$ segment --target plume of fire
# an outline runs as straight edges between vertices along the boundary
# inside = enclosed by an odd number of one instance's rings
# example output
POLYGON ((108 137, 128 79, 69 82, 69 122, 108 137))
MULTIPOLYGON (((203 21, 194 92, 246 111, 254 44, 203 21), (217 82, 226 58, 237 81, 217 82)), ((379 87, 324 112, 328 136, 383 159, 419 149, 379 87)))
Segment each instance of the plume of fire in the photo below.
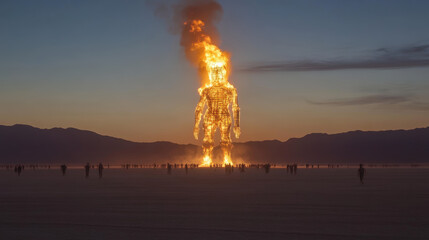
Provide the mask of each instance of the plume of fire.
MULTIPOLYGON (((219 47, 213 42, 211 37, 205 34, 204 31, 205 24, 202 20, 198 19, 184 21, 184 25, 188 32, 194 34, 192 38, 194 41, 190 45, 188 50, 196 55, 198 64, 201 70, 203 87, 206 87, 210 85, 210 81, 207 81, 207 77, 210 78, 210 72, 215 68, 221 68, 224 79, 226 84, 230 85, 227 80, 229 73, 229 53, 221 51, 219 47)), ((201 87, 199 90, 201 94, 201 87)))

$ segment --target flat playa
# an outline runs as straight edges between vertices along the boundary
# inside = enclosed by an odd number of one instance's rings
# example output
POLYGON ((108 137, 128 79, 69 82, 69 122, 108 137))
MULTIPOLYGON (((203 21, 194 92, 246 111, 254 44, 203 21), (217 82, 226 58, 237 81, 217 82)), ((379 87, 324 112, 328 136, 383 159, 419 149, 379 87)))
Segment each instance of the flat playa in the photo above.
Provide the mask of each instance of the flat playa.
POLYGON ((261 169, 247 169, 243 174, 236 170, 230 175, 226 175, 224 169, 190 169, 187 176, 184 169, 173 169, 170 176, 165 169, 105 169, 101 180, 96 170, 91 170, 90 177, 86 180, 83 169, 68 169, 64 177, 59 169, 43 170, 25 170, 19 177, 11 170, 0 170, 0 239, 211 239, 429 239, 429 168, 368 168, 364 186, 359 183, 356 168, 324 169, 298 169, 297 175, 289 175, 285 169, 272 169, 268 175, 261 169))

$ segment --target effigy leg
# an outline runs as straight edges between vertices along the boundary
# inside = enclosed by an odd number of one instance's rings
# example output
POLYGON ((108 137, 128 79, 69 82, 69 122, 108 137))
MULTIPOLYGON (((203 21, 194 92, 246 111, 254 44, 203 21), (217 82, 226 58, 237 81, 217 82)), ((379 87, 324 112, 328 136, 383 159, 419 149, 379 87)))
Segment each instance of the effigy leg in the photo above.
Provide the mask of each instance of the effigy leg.
POLYGON ((214 136, 215 128, 214 124, 206 124, 205 122, 204 127, 204 136, 202 148, 203 150, 203 162, 202 166, 208 167, 209 166, 212 164, 212 156, 214 145, 214 136))
POLYGON ((233 165, 233 163, 231 157, 232 143, 230 135, 231 123, 226 123, 221 125, 221 140, 220 145, 223 152, 224 159, 223 164, 226 165, 233 165))

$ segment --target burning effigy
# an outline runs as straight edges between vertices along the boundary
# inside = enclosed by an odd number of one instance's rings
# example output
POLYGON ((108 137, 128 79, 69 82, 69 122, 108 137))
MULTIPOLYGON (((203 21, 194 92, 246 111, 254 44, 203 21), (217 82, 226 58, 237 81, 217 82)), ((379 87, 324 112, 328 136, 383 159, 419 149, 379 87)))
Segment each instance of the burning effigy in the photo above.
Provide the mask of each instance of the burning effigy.
POLYGON ((204 119, 202 124, 204 133, 202 148, 203 148, 203 158, 201 166, 210 166, 213 161, 214 137, 217 129, 220 129, 220 144, 223 154, 223 165, 232 165, 233 163, 231 156, 232 144, 230 133, 232 127, 236 138, 239 138, 241 132, 240 127, 240 109, 238 103, 238 97, 237 90, 232 84, 228 82, 228 78, 230 71, 230 55, 219 48, 214 39, 218 36, 214 23, 221 11, 220 5, 214 1, 204 1, 182 7, 180 14, 183 19, 181 44, 185 49, 188 59, 197 66, 200 71, 201 81, 202 86, 198 90, 200 99, 195 110, 195 124, 193 133, 195 138, 198 139, 200 130, 201 120, 204 119), (229 109, 232 104, 232 117, 229 109), (204 112, 205 105, 207 105, 206 111, 204 112))

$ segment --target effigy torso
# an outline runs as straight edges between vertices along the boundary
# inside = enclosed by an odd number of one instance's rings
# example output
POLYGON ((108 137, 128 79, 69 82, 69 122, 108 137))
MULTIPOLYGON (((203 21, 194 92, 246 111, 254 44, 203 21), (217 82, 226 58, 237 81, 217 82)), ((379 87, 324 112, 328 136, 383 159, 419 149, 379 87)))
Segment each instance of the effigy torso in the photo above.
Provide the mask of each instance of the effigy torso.
POLYGON ((231 122, 230 118, 229 105, 232 100, 232 93, 231 89, 223 86, 213 86, 204 90, 203 94, 207 95, 206 96, 208 108, 205 114, 205 121, 209 121, 215 124, 222 122, 231 122))

